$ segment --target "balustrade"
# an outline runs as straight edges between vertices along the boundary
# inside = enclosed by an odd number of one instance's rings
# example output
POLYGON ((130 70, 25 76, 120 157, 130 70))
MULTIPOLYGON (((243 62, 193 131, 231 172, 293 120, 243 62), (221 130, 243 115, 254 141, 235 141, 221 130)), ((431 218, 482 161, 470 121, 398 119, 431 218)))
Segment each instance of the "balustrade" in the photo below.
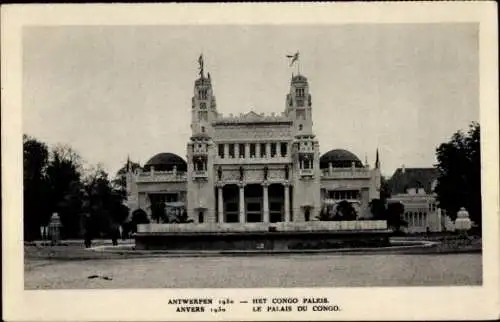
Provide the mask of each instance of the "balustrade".
POLYGON ((173 170, 171 171, 156 171, 144 172, 138 173, 137 178, 137 182, 155 182, 159 181, 172 182, 185 181, 187 177, 186 172, 180 172, 173 170))

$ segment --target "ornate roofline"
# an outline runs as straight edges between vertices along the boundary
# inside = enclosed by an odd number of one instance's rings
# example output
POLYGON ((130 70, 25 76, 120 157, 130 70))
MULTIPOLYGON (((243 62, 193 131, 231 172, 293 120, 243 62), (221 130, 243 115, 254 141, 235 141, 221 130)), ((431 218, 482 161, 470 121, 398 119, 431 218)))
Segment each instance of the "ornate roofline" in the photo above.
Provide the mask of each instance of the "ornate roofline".
POLYGON ((222 114, 218 114, 217 118, 213 121, 214 125, 239 124, 275 124, 279 123, 286 124, 291 124, 292 120, 283 112, 278 114, 272 113, 269 115, 262 113, 259 114, 253 111, 244 114, 242 112, 238 115, 229 114, 229 116, 223 116, 222 114))

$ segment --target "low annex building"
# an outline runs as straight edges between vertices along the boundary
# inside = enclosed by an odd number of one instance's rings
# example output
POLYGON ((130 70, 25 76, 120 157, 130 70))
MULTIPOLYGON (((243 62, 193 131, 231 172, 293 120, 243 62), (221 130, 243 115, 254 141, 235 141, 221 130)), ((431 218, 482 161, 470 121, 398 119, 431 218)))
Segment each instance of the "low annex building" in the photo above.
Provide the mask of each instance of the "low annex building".
POLYGON ((188 217, 196 223, 246 223, 301 222, 315 220, 325 203, 334 204, 342 200, 346 200, 356 205, 359 217, 370 218, 369 201, 379 197, 381 175, 378 157, 374 167, 362 163, 357 156, 346 150, 336 148, 320 156, 319 143, 314 134, 312 97, 307 78, 302 75, 292 75, 289 92, 285 94, 285 108, 281 113, 266 115, 250 111, 245 114, 225 116, 218 112, 211 74, 205 75, 201 64, 199 79, 195 79, 191 110, 191 138, 187 143, 186 160, 172 153, 160 153, 152 157, 145 165, 143 170, 127 173, 128 206, 131 212, 142 208, 150 217, 153 204, 162 203, 185 206, 188 217))
POLYGON ((451 225, 449 217, 445 216, 442 210, 438 207, 436 197, 434 190, 437 183, 438 171, 436 168, 407 168, 404 165, 396 170, 388 182, 391 193, 391 197, 387 202, 401 202, 405 208, 405 212, 403 217, 408 223, 407 231, 411 233, 425 232, 428 230, 433 232, 438 231, 442 231, 444 227, 448 228, 451 225))

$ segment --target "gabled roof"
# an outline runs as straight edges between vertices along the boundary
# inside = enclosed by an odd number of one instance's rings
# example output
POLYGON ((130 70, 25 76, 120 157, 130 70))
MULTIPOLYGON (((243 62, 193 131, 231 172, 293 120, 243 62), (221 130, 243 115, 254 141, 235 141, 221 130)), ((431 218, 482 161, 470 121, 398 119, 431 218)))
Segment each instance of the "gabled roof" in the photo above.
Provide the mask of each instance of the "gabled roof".
POLYGON ((438 170, 435 168, 398 168, 391 177, 388 181, 389 188, 392 194, 402 194, 406 193, 406 190, 410 188, 423 188, 427 193, 431 193, 433 189, 433 183, 438 177, 438 170))

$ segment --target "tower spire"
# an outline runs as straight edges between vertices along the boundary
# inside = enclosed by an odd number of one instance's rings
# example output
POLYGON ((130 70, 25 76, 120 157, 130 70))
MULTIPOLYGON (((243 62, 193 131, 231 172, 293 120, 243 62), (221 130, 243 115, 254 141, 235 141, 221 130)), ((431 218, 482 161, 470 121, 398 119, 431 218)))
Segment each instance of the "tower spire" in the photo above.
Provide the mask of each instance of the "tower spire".
POLYGON ((198 57, 199 69, 199 73, 201 78, 203 79, 204 77, 204 65, 203 54, 200 54, 199 59, 198 57))
POLYGON ((376 156, 375 167, 376 169, 380 169, 379 151, 377 147, 376 152, 376 156))
POLYGON ((130 157, 131 156, 127 155, 126 168, 127 173, 130 172, 131 168, 130 170, 131 161, 130 163, 130 157))

